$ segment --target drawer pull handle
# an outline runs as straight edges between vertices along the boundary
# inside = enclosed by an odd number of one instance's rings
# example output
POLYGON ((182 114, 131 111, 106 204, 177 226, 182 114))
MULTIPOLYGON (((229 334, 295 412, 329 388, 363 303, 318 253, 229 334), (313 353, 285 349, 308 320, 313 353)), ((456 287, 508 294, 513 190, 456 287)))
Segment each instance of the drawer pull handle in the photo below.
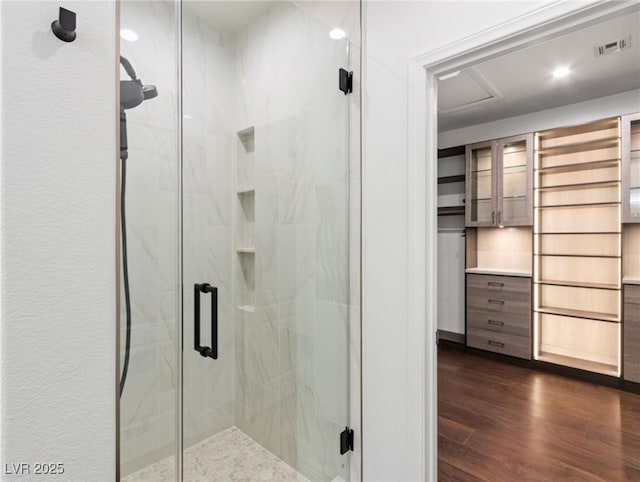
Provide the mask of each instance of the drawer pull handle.
POLYGON ((488 286, 497 287, 504 287, 504 283, 500 282, 488 282, 488 286))
POLYGON ((501 300, 499 300, 489 299, 488 302, 492 304, 504 305, 505 302, 501 300))
POLYGON ((502 348, 504 347, 504 343, 492 341, 493 340, 489 340, 488 343, 489 345, 502 348))
POLYGON ((488 320, 488 324, 499 326, 504 326, 504 322, 500 321, 492 320, 488 320))

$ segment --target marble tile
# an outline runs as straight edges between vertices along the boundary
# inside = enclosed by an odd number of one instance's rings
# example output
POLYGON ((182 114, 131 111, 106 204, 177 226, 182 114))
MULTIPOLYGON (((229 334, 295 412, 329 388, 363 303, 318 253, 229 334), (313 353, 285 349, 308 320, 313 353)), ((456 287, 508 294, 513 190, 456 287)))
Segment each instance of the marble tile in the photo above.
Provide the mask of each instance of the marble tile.
MULTIPOLYGON (((206 270, 205 281, 218 288, 218 314, 226 318, 232 315, 234 310, 233 287, 233 263, 234 259, 233 238, 233 232, 231 227, 225 226, 209 226, 207 229, 206 240, 206 270)), ((220 324, 229 324, 232 326, 228 320, 220 320, 220 324)))
POLYGON ((316 456, 316 462, 323 472, 322 480, 328 481, 339 480, 349 480, 349 456, 341 455, 338 449, 338 440, 337 436, 344 428, 345 424, 340 425, 319 415, 317 421, 316 439, 314 445, 316 456))
POLYGON ((206 415, 207 433, 210 434, 215 435, 233 426, 235 418, 235 401, 231 401, 212 410, 208 410, 206 415))
MULTIPOLYGON (((208 194, 206 171, 207 167, 207 161, 205 157, 205 143, 204 138, 196 141, 184 141, 183 146, 183 192, 186 194, 208 194)), ((205 203, 201 203, 197 208, 205 212, 212 207, 205 203)))
POLYGON ((206 371, 206 390, 207 410, 214 411, 233 401, 235 397, 234 390, 235 362, 232 352, 225 350, 221 350, 217 360, 209 359, 204 360, 208 361, 206 371))
POLYGON ((297 438, 288 432, 281 432, 281 457, 283 461, 295 469, 305 477, 311 481, 318 482, 327 482, 324 478, 324 472, 319 464, 314 444, 297 438))
POLYGON ((235 401, 235 409, 236 425, 254 440, 277 456, 280 456, 280 409, 279 404, 272 405, 262 411, 256 412, 256 404, 251 403, 247 404, 242 402, 235 401))
POLYGON ((206 415, 207 411, 206 388, 204 383, 192 383, 184 385, 183 392, 183 434, 185 446, 189 446, 199 442, 207 438, 206 415))
POLYGON ((232 216, 233 210, 232 202, 235 195, 233 187, 233 140, 230 134, 216 132, 216 133, 206 135, 206 171, 202 171, 198 174, 205 177, 208 196, 207 211, 207 221, 209 226, 231 226, 233 222, 232 216))
POLYGON ((316 260, 317 284, 317 298, 322 300, 345 304, 349 302, 349 212, 348 205, 349 195, 347 182, 341 182, 317 187, 317 192, 319 212, 319 224, 317 234, 317 256, 316 260))
POLYGON ((316 406, 317 412, 338 425, 346 425, 348 414, 348 351, 349 307, 345 305, 322 301, 317 302, 317 311, 315 343, 316 406))
POLYGON ((279 286, 279 271, 280 265, 278 212, 277 193, 264 190, 258 188, 255 195, 256 203, 256 220, 255 224, 256 228, 256 251, 255 255, 256 259, 256 289, 278 292, 279 286))
MULTIPOLYGON (((280 328, 280 372, 282 376, 290 372, 295 379, 295 383, 306 387, 310 389, 315 389, 315 339, 311 336, 302 334, 296 331, 285 328, 280 328)), ((290 393, 281 388, 281 393, 284 397, 290 393)))
POLYGON ((253 318, 253 322, 247 326, 248 329, 246 334, 249 338, 249 349, 245 352, 247 373, 252 378, 270 387, 279 376, 279 354, 278 311, 277 306, 265 306, 258 304, 256 307, 256 313, 253 318))
POLYGON ((175 343, 170 342, 161 344, 157 347, 159 354, 159 361, 158 374, 159 380, 158 387, 159 393, 164 393, 169 391, 173 392, 176 388, 176 380, 177 356, 175 343))
POLYGON ((284 326, 301 333, 312 334, 315 315, 316 283, 315 265, 316 253, 316 227, 312 225, 285 225, 280 227, 280 252, 287 254, 280 259, 280 270, 279 290, 281 306, 280 313, 281 320, 284 326))
POLYGON ((281 392, 280 411, 280 429, 294 436, 298 439, 311 443, 314 438, 316 429, 315 396, 313 384, 310 386, 300 379, 295 377, 295 372, 290 371, 281 376, 280 388, 281 392))

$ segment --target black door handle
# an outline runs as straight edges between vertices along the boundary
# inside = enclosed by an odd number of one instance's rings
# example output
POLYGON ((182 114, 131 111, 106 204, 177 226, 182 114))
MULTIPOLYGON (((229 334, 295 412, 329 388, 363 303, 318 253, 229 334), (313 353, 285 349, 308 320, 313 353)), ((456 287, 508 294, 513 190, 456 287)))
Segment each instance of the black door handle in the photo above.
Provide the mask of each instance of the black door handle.
POLYGON ((217 288, 207 283, 197 284, 194 284, 194 349, 204 357, 209 357, 214 359, 218 359, 218 335, 217 331, 218 319, 218 309, 217 288), (200 293, 211 293, 211 299, 212 303, 211 308, 211 339, 212 347, 200 346, 200 293))

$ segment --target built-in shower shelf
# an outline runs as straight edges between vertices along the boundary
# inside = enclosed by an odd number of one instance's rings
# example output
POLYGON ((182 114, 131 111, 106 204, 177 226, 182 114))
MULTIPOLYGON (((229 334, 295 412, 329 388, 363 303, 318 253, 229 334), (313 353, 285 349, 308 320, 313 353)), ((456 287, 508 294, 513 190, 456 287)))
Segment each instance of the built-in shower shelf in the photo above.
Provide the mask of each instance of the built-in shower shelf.
POLYGON ((237 132, 236 167, 237 176, 235 185, 236 197, 236 223, 235 250, 237 255, 235 260, 236 270, 236 283, 235 304, 238 310, 247 313, 255 313, 255 249, 256 243, 255 224, 255 130, 252 126, 237 132))

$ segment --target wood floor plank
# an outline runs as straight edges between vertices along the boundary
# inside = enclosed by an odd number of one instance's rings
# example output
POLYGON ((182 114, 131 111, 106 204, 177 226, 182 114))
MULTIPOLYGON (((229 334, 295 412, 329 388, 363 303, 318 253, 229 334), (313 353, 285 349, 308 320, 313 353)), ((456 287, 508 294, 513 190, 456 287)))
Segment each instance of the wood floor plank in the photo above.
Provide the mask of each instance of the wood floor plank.
POLYGON ((640 395, 495 361, 460 351, 440 349, 438 355, 439 465, 439 481, 475 480, 502 481, 548 480, 613 481, 640 481, 640 395))

